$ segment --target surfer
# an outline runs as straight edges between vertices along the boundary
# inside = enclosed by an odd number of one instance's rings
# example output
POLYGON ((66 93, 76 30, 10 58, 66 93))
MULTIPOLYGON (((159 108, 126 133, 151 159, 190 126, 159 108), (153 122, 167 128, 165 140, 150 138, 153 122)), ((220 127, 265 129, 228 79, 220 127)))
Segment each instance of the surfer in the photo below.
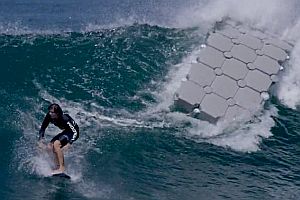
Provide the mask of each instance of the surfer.
POLYGON ((65 149, 78 139, 79 135, 79 128, 75 121, 67 114, 64 114, 61 108, 58 104, 52 103, 48 108, 48 112, 45 117, 39 131, 39 141, 40 141, 45 138, 44 137, 45 131, 49 124, 50 123, 52 123, 63 131, 52 138, 52 139, 48 145, 48 148, 53 151, 55 163, 57 167, 53 172, 53 174, 56 174, 63 173, 65 169, 64 162, 64 157, 62 149, 65 149))

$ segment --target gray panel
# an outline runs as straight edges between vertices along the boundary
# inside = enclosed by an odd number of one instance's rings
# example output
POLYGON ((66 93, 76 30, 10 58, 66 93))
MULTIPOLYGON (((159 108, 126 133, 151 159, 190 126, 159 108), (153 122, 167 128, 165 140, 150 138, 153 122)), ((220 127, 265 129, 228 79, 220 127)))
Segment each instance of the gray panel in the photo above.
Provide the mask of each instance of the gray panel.
POLYGON ((239 106, 235 105, 233 106, 228 107, 228 108, 224 117, 225 120, 230 121, 246 119, 250 119, 251 115, 249 111, 239 106))
POLYGON ((246 75, 248 71, 248 69, 245 63, 242 62, 233 58, 231 59, 226 59, 222 67, 223 73, 231 77, 236 80, 243 79, 246 75))
POLYGON ((243 44, 253 49, 261 49, 263 45, 262 41, 259 39, 248 34, 244 34, 242 35, 241 35, 239 39, 238 38, 239 42, 239 43, 243 44))
POLYGON ((266 56, 257 56, 257 58, 253 64, 253 65, 255 68, 260 70, 270 75, 279 73, 280 67, 280 66, 277 61, 266 56))
POLYGON ((210 116, 209 120, 213 123, 219 118, 223 116, 224 116, 228 106, 226 100, 222 98, 217 95, 212 93, 213 94, 207 94, 203 99, 200 105, 202 115, 204 116, 206 115, 210 116))
POLYGON ((293 47, 288 43, 281 40, 279 40, 274 38, 270 38, 272 39, 268 39, 264 40, 265 44, 271 44, 280 48, 287 51, 291 51, 293 47))
POLYGON ((228 51, 230 51, 233 45, 233 44, 230 39, 226 37, 221 35, 222 34, 214 33, 216 34, 211 34, 207 41, 208 43, 208 45, 212 46, 217 49, 223 52, 228 51))
POLYGON ((222 65, 225 59, 222 52, 215 49, 209 46, 205 47, 200 53, 200 56, 198 57, 198 61, 205 64, 214 69, 215 68, 220 68, 222 65))
POLYGON ((238 38, 241 34, 238 30, 228 26, 228 27, 225 28, 225 29, 218 31, 217 32, 227 37, 232 39, 234 38, 238 38))
POLYGON ((262 99, 259 93, 247 87, 243 88, 239 88, 234 98, 237 104, 238 105, 250 111, 250 112, 255 111, 261 106, 262 99))
POLYGON ((187 78, 191 81, 195 82, 200 85, 203 86, 211 85, 216 76, 213 69, 201 63, 193 63, 191 68, 188 74, 188 76, 187 78))
POLYGON ((234 96, 238 88, 237 83, 236 81, 224 75, 222 76, 217 76, 211 87, 212 87, 213 91, 214 92, 219 95, 226 99, 227 99, 234 96))
POLYGON ((187 111, 187 112, 191 112, 193 108, 196 103, 200 103, 203 98, 205 94, 205 93, 202 87, 190 81, 184 81, 179 88, 176 93, 176 102, 177 106, 181 107, 187 111))
POLYGON ((252 49, 243 45, 234 45, 231 51, 232 56, 237 59, 243 61, 241 62, 249 63, 254 61, 256 57, 255 51, 252 49))
POLYGON ((286 60, 288 56, 286 52, 280 48, 276 47, 272 45, 264 45, 264 46, 262 50, 263 54, 268 55, 270 57, 279 61, 283 61, 286 60))
POLYGON ((259 31, 251 31, 251 35, 258 38, 262 40, 265 39, 269 38, 267 35, 259 31))
POLYGON ((269 88, 272 82, 269 75, 266 74, 257 70, 250 70, 247 75, 245 79, 247 86, 248 86, 258 91, 259 92, 268 91, 269 88))

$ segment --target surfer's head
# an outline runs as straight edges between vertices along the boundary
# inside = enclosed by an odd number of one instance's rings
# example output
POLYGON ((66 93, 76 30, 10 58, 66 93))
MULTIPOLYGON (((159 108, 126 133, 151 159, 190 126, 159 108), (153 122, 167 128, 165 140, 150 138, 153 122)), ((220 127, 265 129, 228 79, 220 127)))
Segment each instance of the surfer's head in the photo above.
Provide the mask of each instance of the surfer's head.
POLYGON ((52 103, 54 104, 51 104, 48 108, 48 112, 50 116, 52 119, 57 118, 63 115, 63 112, 61 108, 58 104, 52 103))

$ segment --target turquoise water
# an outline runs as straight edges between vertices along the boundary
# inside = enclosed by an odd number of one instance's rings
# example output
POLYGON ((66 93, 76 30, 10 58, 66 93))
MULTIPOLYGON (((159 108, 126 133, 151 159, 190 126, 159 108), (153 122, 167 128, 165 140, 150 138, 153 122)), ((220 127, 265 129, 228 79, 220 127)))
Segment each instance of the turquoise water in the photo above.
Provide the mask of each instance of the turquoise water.
MULTIPOLYGON (((195 60, 208 31, 217 17, 211 17, 208 13, 224 9, 222 2, 216 3, 205 1, 187 1, 183 3, 178 1, 150 2, 134 1, 88 1, 84 4, 79 1, 69 2, 52 1, 46 4, 36 1, 2 1, 0 9, 4 13, 0 18, 0 78, 0 114, 1 118, 0 127, 0 195, 1 199, 174 199, 300 199, 299 159, 300 151, 300 114, 297 106, 299 101, 297 80, 297 71, 298 56, 297 37, 293 37, 293 25, 286 37, 294 41, 295 46, 290 63, 276 94, 268 103, 257 120, 247 123, 214 126, 188 117, 172 109, 173 95, 190 66, 195 60), (80 137, 66 153, 65 158, 67 173, 72 177, 71 181, 47 177, 52 166, 51 158, 39 152, 36 144, 39 127, 47 110, 47 106, 52 102, 59 103, 65 112, 69 113, 78 123, 81 131, 80 137), (191 9, 194 5, 198 9, 191 9)), ((260 27, 267 18, 259 19, 242 14, 246 24, 250 22, 260 27)), ((279 33, 289 26, 282 20, 268 31, 279 33)), ((51 125, 45 133, 48 142, 59 130, 51 125)), ((274 11, 266 14, 270 16, 278 14, 276 8, 280 5, 276 2, 271 4, 274 11)), ((297 16, 286 13, 287 21, 297 22, 297 16)), ((240 10, 251 11, 251 6, 242 7, 238 4, 240 10)), ((297 10, 298 4, 286 5, 297 10)), ((281 10, 286 12, 284 5, 281 10)), ((223 16, 222 11, 218 16, 223 16)))

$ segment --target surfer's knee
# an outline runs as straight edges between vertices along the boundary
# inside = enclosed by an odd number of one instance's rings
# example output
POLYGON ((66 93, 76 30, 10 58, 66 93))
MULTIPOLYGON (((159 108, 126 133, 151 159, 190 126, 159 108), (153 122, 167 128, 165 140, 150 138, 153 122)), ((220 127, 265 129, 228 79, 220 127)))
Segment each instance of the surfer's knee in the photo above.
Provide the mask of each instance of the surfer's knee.
POLYGON ((60 149, 61 147, 61 142, 59 140, 55 140, 57 141, 54 141, 53 146, 53 150, 56 151, 60 149))

